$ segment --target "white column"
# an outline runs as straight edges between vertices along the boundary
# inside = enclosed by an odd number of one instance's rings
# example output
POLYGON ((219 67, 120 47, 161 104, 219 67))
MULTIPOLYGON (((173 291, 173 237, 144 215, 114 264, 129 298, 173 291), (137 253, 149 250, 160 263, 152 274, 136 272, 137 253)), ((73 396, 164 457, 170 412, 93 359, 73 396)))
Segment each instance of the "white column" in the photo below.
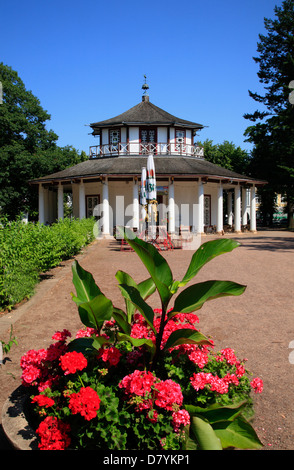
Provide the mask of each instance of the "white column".
POLYGON ((198 218, 197 229, 197 233, 201 233, 200 234, 204 232, 204 189, 203 184, 201 180, 199 180, 198 185, 198 218))
POLYGON ((256 230, 256 196, 255 185, 253 185, 250 189, 250 231, 255 232, 256 230))
POLYGON ((218 233, 222 233, 223 229, 223 187, 221 182, 220 182, 218 187, 218 191, 217 210, 217 231, 218 233))
POLYGON ((44 192, 44 188, 42 185, 42 183, 39 183, 39 198, 38 202, 39 206, 39 222, 40 224, 44 224, 45 222, 45 207, 44 192))
POLYGON ((227 201, 228 205, 227 209, 228 213, 228 223, 231 227, 233 224, 233 218, 232 201, 232 193, 230 190, 228 193, 228 199, 227 201))
POLYGON ((134 179, 133 182, 133 228, 138 230, 139 228, 139 197, 138 184, 137 179, 134 179))
POLYGON ((175 210, 174 191, 174 184, 173 180, 170 180, 169 182, 168 199, 169 197, 168 206, 168 214, 169 222, 168 227, 169 233, 175 233, 175 210))
POLYGON ((86 217, 85 198, 85 188, 84 183, 82 180, 79 185, 79 218, 81 219, 86 217))
POLYGON ((240 232, 241 230, 241 196, 240 185, 238 184, 235 188, 235 199, 234 218, 234 231, 236 232, 240 232))
POLYGON ((243 187, 242 190, 242 225, 247 225, 247 189, 243 187))
POLYGON ((60 181, 58 188, 58 220, 64 218, 64 214, 63 197, 63 186, 60 181))
POLYGON ((102 232, 104 236, 106 236, 110 234, 109 223, 109 197, 108 184, 108 180, 106 177, 105 180, 101 183, 103 183, 103 196, 102 194, 103 200, 103 221, 102 232))

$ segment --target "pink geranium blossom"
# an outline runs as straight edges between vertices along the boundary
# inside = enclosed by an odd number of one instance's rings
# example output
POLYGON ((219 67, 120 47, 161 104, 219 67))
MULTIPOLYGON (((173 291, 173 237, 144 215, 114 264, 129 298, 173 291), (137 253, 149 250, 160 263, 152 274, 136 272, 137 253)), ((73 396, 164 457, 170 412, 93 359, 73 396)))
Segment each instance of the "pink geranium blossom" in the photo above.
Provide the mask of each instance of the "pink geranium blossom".
POLYGON ((156 393, 155 404, 160 407, 171 411, 174 409, 174 405, 182 405, 183 401, 183 397, 180 385, 170 379, 169 379, 155 384, 154 389, 155 387, 156 393))
POLYGON ((136 370, 131 374, 125 376, 119 384, 119 388, 124 388, 126 393, 130 395, 134 394, 141 396, 145 396, 146 394, 151 392, 151 388, 157 378, 150 372, 136 370))
POLYGON ((184 426, 189 425, 190 423, 190 416, 187 410, 178 410, 172 414, 172 417, 173 421, 172 421, 175 432, 178 432, 181 427, 184 426))
POLYGON ((251 384, 251 385, 255 391, 255 393, 261 393, 263 390, 263 380, 257 377, 250 382, 251 384))

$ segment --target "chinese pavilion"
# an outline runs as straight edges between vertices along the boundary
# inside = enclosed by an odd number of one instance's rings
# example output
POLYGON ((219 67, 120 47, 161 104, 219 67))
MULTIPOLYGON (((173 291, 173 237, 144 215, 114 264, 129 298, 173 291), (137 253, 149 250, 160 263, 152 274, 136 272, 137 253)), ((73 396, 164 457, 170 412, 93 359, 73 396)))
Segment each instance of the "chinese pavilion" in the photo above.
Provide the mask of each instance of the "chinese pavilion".
POLYGON ((245 225, 251 231, 256 231, 256 187, 265 183, 248 176, 239 174, 206 161, 203 149, 194 142, 196 134, 205 126, 172 115, 150 102, 147 92, 148 85, 145 84, 141 102, 118 116, 90 124, 93 136, 99 139, 97 145, 91 146, 88 160, 61 171, 30 181, 39 187, 39 223, 51 223, 64 216, 64 192, 71 193, 73 216, 79 218, 95 216, 100 219, 101 231, 104 236, 112 235, 116 225, 130 226, 136 231, 140 230, 140 184, 142 167, 146 167, 147 158, 150 153, 154 155, 157 189, 158 215, 158 224, 166 224, 169 234, 177 233, 183 226, 197 234, 212 231, 223 233, 225 225, 239 233, 245 225))

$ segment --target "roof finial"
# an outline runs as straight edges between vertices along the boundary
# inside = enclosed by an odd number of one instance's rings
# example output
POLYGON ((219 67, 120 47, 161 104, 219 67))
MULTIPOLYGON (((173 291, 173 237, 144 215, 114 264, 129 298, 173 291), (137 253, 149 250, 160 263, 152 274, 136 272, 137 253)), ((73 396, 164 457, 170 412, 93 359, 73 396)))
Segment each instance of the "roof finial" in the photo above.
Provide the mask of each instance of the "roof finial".
POLYGON ((144 98, 145 96, 148 97, 147 91, 149 88, 148 84, 146 82, 146 75, 144 75, 145 82, 144 83, 142 86, 143 91, 144 89, 143 95, 143 99, 146 99, 144 98))

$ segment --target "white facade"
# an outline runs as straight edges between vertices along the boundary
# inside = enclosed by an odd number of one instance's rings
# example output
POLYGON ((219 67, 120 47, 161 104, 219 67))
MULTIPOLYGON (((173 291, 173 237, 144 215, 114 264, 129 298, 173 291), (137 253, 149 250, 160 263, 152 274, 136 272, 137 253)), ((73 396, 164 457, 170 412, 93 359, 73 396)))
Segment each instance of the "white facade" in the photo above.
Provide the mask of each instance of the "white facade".
MULTIPOLYGON (((220 233, 228 226, 232 226, 236 232, 241 232, 250 221, 249 227, 251 231, 256 231, 256 223, 255 186, 245 190, 241 188, 239 184, 227 184, 198 181, 177 181, 176 177, 168 180, 157 178, 158 202, 158 224, 166 226, 169 232, 178 234, 183 227, 194 233, 203 233, 213 231, 220 233)), ((91 182, 83 181, 71 184, 71 186, 59 184, 56 192, 40 184, 39 199, 39 214, 41 223, 52 223, 57 218, 63 218, 63 200, 62 196, 63 188, 67 191, 71 188, 72 196, 73 217, 80 218, 94 216, 99 220, 100 231, 105 237, 113 234, 117 225, 129 226, 140 232, 142 225, 139 192, 140 179, 136 177, 118 181, 106 177, 103 181, 91 182)))

